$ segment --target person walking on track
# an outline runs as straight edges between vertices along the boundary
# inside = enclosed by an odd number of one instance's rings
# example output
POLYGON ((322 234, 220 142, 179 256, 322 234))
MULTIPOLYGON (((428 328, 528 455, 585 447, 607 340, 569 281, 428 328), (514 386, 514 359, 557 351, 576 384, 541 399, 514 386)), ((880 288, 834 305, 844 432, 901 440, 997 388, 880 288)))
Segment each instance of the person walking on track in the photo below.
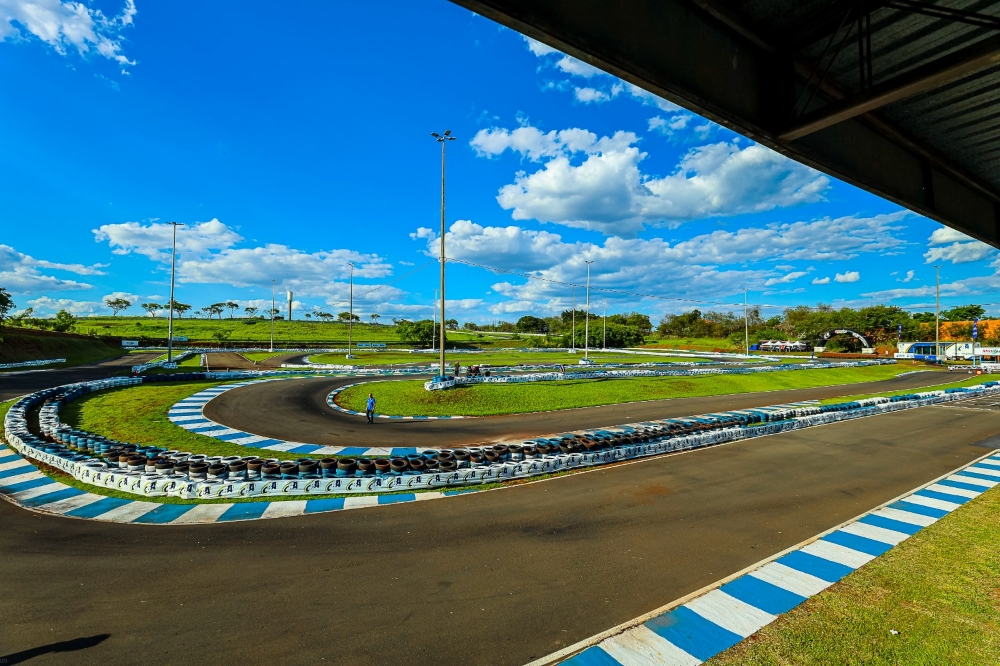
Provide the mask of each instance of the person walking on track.
POLYGON ((372 424, 375 410, 376 401, 371 392, 367 399, 366 409, 367 421, 368 424, 372 424))

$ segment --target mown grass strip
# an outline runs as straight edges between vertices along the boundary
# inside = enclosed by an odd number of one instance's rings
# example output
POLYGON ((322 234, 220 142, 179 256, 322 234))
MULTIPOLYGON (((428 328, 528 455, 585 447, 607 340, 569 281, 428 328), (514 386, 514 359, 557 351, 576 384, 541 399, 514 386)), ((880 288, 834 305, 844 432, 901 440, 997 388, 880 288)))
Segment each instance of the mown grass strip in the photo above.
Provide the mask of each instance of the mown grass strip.
POLYGON ((978 497, 788 613, 738 645, 706 662, 712 666, 734 666, 856 664, 1000 664, 1000 548, 1000 490, 993 489, 978 497))
MULTIPOLYGON (((450 371, 456 361, 464 368, 473 365, 528 365, 546 363, 558 363, 566 365, 568 369, 578 368, 583 353, 573 354, 562 352, 485 352, 479 353, 448 354, 446 364, 450 371)), ((431 353, 410 353, 394 351, 370 352, 354 350, 353 354, 356 358, 348 361, 342 353, 323 353, 310 355, 311 363, 344 365, 348 364, 360 366, 371 365, 410 364, 427 365, 438 362, 438 356, 431 353)), ((649 356, 608 352, 590 352, 590 359, 598 363, 620 363, 635 364, 651 362, 703 363, 710 359, 649 356)))
POLYGON ((393 415, 447 415, 486 416, 535 412, 674 398, 696 397, 841 385, 889 379, 907 370, 904 366, 884 365, 865 367, 785 371, 745 375, 710 375, 698 377, 662 377, 592 380, 572 380, 516 384, 490 384, 458 387, 442 391, 426 391, 421 380, 366 383, 343 391, 337 397, 337 403, 345 408, 363 411, 368 392, 375 393, 378 413, 393 415))

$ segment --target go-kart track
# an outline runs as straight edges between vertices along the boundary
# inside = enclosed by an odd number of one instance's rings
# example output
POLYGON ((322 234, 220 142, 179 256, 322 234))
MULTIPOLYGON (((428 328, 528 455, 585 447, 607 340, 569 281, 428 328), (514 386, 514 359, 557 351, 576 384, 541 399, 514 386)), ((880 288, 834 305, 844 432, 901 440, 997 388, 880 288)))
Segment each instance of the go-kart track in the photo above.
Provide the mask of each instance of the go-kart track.
MULTIPOLYGON (((553 653, 682 598, 858 516, 989 454, 1000 427, 999 398, 988 397, 911 409, 603 467, 548 480, 425 502, 248 522, 166 526, 107 523, 45 515, 0 501, 0 618, 0 658, 38 662, 128 663, 153 657, 170 664, 221 659, 253 662, 374 664, 391 663, 523 664, 553 653)), ((328 446, 446 447, 838 396, 923 388, 955 378, 928 372, 848 386, 639 403, 516 416, 429 421, 366 420, 332 410, 325 401, 333 389, 360 379, 326 377, 257 383, 224 392, 204 406, 205 418, 262 436, 328 446)), ((111 373, 101 367, 0 377, 0 392, 9 396, 111 373)))

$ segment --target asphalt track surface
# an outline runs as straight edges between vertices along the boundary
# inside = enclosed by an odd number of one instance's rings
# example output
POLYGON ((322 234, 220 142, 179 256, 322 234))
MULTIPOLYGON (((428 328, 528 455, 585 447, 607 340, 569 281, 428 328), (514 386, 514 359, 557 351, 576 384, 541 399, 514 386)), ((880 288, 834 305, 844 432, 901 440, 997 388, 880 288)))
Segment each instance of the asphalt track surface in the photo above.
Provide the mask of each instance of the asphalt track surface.
MULTIPOLYGON (((439 500, 274 520, 195 526, 119 525, 45 516, 0 503, 0 662, 127 664, 155 660, 162 663, 269 662, 285 664, 522 664, 647 612, 817 534, 988 452, 975 444, 1000 433, 999 401, 980 401, 968 407, 950 405, 909 410, 598 469, 544 481, 439 500)), ((742 399, 761 405, 813 396, 816 390, 692 399, 659 405, 683 413, 726 410, 742 399)), ((330 380, 271 382, 291 388, 330 380)), ((872 385, 829 388, 870 393, 872 385)), ((574 410, 573 427, 579 427, 584 410, 574 410)), ((893 379, 897 388, 921 375, 893 379)), ((923 380, 945 381, 948 376, 924 376, 923 380)))
POLYGON ((0 402, 9 400, 31 392, 54 386, 77 382, 101 379, 120 374, 130 369, 134 365, 138 365, 158 357, 161 353, 146 353, 129 354, 97 363, 75 366, 63 369, 45 369, 0 373, 0 402))
MULTIPOLYGON (((341 378, 315 378, 261 383, 229 391, 212 400, 203 410, 206 417, 222 424, 258 435, 311 444, 351 446, 442 447, 534 437, 586 428, 605 427, 645 420, 692 415, 804 400, 920 388, 965 378, 942 372, 920 372, 883 381, 815 388, 709 397, 662 400, 528 414, 456 420, 412 421, 377 419, 369 426, 364 417, 335 412, 326 404, 327 397, 334 388, 361 381, 381 381, 377 379, 341 378)), ((372 388, 377 398, 377 385, 372 388)))
POLYGON ((0 659, 36 653, 32 663, 128 664, 155 660, 161 663, 385 664, 521 664, 649 611, 800 542, 986 453, 977 443, 1000 432, 1000 413, 987 408, 930 407, 824 426, 586 472, 520 486, 427 502, 247 523, 165 527, 100 523, 38 515, 0 501, 0 659))

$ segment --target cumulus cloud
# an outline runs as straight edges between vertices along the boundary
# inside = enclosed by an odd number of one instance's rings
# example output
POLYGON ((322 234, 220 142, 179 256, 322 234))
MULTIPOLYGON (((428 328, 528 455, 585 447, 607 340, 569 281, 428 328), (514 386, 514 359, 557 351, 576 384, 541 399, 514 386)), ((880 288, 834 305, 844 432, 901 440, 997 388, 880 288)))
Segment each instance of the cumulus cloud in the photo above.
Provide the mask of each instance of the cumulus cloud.
POLYGON ((72 49, 84 56, 93 52, 116 63, 123 68, 136 64, 124 55, 122 47, 124 29, 133 24, 137 11, 133 0, 126 0, 121 13, 113 17, 107 17, 101 10, 88 8, 83 2, 52 0, 0 0, 0 40, 36 38, 48 44, 59 54, 65 55, 72 49))
POLYGON ((817 285, 825 285, 830 283, 831 281, 830 277, 825 277, 821 278, 814 278, 810 284, 817 285))
POLYGON ((834 281, 840 283, 851 283, 856 282, 860 280, 860 273, 857 271, 846 271, 844 274, 838 273, 834 276, 834 281))
POLYGON ((53 315, 61 310, 65 310, 74 315, 85 316, 104 314, 108 311, 103 301, 80 301, 62 298, 54 298, 43 296, 26 302, 40 315, 53 315))
MULTIPOLYGON (((216 219, 177 228, 177 243, 178 249, 177 282, 191 284, 226 284, 238 287, 271 287, 271 279, 279 279, 281 287, 308 295, 325 296, 337 299, 346 296, 348 286, 345 282, 350 272, 349 262, 355 262, 354 278, 380 278, 392 274, 392 266, 376 254, 365 254, 346 249, 322 250, 308 253, 279 243, 249 248, 233 247, 244 239, 231 228, 216 219)), ((169 263, 172 234, 171 224, 149 224, 129 223, 105 225, 93 231, 98 242, 106 241, 116 254, 136 253, 158 262, 169 263)))
POLYGON ((915 271, 909 270, 906 274, 905 278, 901 279, 897 279, 897 281, 905 283, 911 282, 915 276, 915 271))
POLYGON ((925 263, 931 263, 948 261, 954 264, 969 263, 981 260, 991 256, 995 253, 995 248, 974 239, 956 230, 942 226, 934 231, 928 239, 929 250, 924 253, 925 263))
POLYGON ((511 131, 495 128, 481 130, 470 143, 480 156, 495 156, 509 149, 532 161, 545 161, 542 168, 532 173, 517 172, 514 183, 502 186, 496 200, 518 220, 532 219, 632 237, 647 224, 673 224, 697 218, 735 215, 818 201, 829 186, 829 179, 764 147, 754 144, 742 149, 736 142, 705 145, 688 151, 671 175, 659 178, 641 173, 638 165, 647 156, 634 145, 638 140, 634 133, 618 131, 611 137, 597 138, 595 134, 578 128, 544 133, 534 127, 522 127, 511 131), (580 163, 572 161, 582 154, 580 163))
POLYGON ((31 294, 45 291, 85 290, 91 288, 90 284, 69 279, 60 278, 43 272, 38 269, 45 269, 63 271, 79 275, 104 275, 100 269, 106 267, 100 264, 88 266, 80 264, 67 264, 38 259, 17 251, 8 245, 0 244, 0 285, 13 294, 31 294))
POLYGON ((807 274, 805 271, 795 271, 780 277, 771 278, 765 281, 764 286, 769 287, 774 285, 790 283, 807 274))
MULTIPOLYGON (((138 222, 127 222, 119 224, 108 224, 92 230, 97 242, 107 241, 114 254, 124 255, 135 253, 156 261, 169 263, 174 228, 168 223, 152 223, 145 225, 138 222)), ((243 240, 239 234, 216 218, 209 221, 177 227, 177 250, 179 255, 200 255, 213 250, 225 250, 243 240)))

